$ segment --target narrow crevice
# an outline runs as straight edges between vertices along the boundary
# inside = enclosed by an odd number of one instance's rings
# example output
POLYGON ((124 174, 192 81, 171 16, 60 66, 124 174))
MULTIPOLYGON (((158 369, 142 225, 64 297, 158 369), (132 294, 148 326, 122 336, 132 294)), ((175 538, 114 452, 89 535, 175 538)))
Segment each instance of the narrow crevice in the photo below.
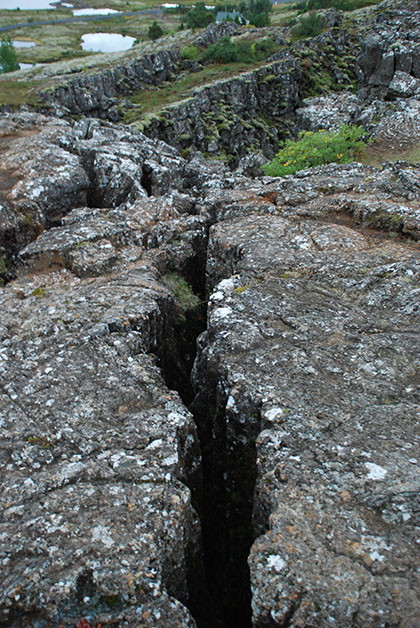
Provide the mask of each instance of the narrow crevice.
POLYGON ((220 381, 211 385, 211 375, 207 372, 209 386, 206 393, 202 387, 191 407, 197 423, 203 458, 203 493, 205 497, 202 507, 202 521, 205 564, 209 588, 216 614, 216 623, 202 622, 200 628, 215 626, 222 628, 242 627, 248 628, 252 627, 250 578, 247 560, 251 546, 255 538, 252 524, 253 500, 256 477, 256 455, 255 442, 259 427, 259 413, 252 408, 247 426, 238 423, 226 408, 227 400, 220 381))
MULTIPOLYGON (((251 546, 255 538, 252 523, 254 492, 256 477, 256 456, 255 441, 260 427, 259 412, 250 401, 246 408, 249 419, 245 425, 241 423, 226 409, 227 395, 221 383, 221 375, 217 372, 202 372, 202 367, 193 366, 196 356, 197 338, 206 329, 206 304, 201 302, 199 306, 190 310, 181 321, 175 322, 172 331, 172 342, 167 343, 167 353, 160 356, 160 363, 168 387, 177 391, 195 418, 202 454, 202 487, 200 491, 193 490, 193 504, 199 515, 201 525, 205 575, 203 574, 204 583, 193 582, 188 605, 199 628, 248 628, 252 627, 250 578, 247 560, 251 546), (198 389, 194 389, 191 382, 191 371, 200 382, 194 382, 198 389)), ((199 262, 195 258, 184 278, 202 298, 205 287, 205 250, 199 262)), ((198 573, 194 565, 191 573, 198 573)))
POLYGON ((153 195, 152 194, 152 168, 149 166, 145 164, 143 167, 142 175, 141 180, 141 184, 144 189, 148 195, 149 196, 153 195))

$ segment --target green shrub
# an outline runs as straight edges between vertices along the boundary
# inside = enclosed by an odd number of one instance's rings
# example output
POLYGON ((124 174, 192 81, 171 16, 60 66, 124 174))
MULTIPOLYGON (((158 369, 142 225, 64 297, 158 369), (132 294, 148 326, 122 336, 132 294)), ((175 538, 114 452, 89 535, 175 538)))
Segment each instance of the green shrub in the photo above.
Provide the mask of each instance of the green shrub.
POLYGON ((236 45, 232 42, 228 36, 224 36, 217 42, 209 46, 203 53, 202 58, 205 61, 224 63, 234 62, 238 61, 238 54, 236 45))
POLYGON ((292 28, 292 35, 294 39, 301 39, 310 37, 314 37, 320 34, 322 30, 323 26, 323 17, 312 10, 306 17, 301 17, 297 25, 292 28))
POLYGON ((214 44, 209 46, 204 52, 202 56, 203 61, 214 63, 227 63, 236 62, 253 64, 266 58, 279 48, 271 38, 261 40, 254 43, 246 40, 239 40, 233 43, 227 35, 214 44))
POLYGON ((256 57, 258 61, 265 59, 273 54, 277 51, 279 47, 274 40, 270 37, 271 38, 266 38, 259 40, 255 43, 254 51, 256 57))
POLYGON ((270 18, 268 13, 259 13, 254 16, 251 21, 254 26, 259 28, 269 26, 270 22, 270 18))
POLYGON ((0 45, 0 73, 5 73, 14 71, 19 69, 19 64, 17 60, 16 52, 11 42, 10 37, 6 38, 2 38, 0 45))
POLYGON ((331 7, 344 11, 350 11, 377 3, 379 0, 303 0, 292 6, 300 13, 302 13, 314 10, 330 8, 331 7))
POLYGON ((244 63, 254 63, 256 60, 255 54, 253 46, 251 42, 246 40, 240 40, 234 44, 236 49, 237 57, 237 61, 244 63))
POLYGON ((349 163, 365 146, 361 139, 365 132, 362 126, 355 126, 343 125, 338 132, 329 132, 322 130, 317 132, 303 131, 299 134, 300 141, 286 140, 280 150, 272 161, 263 166, 264 173, 271 176, 284 176, 295 173, 303 169, 333 162, 340 163, 349 163))
POLYGON ((195 60, 197 59, 199 55, 199 51, 197 47, 196 46, 192 44, 193 45, 183 47, 180 53, 182 58, 184 59, 191 60, 195 60))

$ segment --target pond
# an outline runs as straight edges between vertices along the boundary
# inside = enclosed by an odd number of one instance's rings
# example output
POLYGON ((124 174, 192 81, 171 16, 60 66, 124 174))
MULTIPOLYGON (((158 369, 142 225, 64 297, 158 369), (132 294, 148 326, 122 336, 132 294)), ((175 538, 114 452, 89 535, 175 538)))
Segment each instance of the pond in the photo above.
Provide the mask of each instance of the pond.
POLYGON ((96 9, 94 8, 87 8, 83 9, 75 9, 72 11, 74 16, 80 16, 99 15, 103 15, 116 14, 121 13, 118 11, 113 9, 105 8, 96 9))
POLYGON ((36 46, 36 42, 31 40, 12 40, 11 42, 14 47, 17 48, 28 48, 36 46))
POLYGON ((50 5, 53 0, 0 0, 0 9, 9 9, 13 10, 18 8, 22 10, 30 10, 51 9, 55 9, 55 6, 50 5))
POLYGON ((132 47, 133 43, 135 42, 135 38, 128 36, 124 36, 120 34, 110 33, 92 33, 90 34, 86 34, 82 36, 82 42, 81 46, 83 50, 97 52, 110 52, 125 51, 132 47))

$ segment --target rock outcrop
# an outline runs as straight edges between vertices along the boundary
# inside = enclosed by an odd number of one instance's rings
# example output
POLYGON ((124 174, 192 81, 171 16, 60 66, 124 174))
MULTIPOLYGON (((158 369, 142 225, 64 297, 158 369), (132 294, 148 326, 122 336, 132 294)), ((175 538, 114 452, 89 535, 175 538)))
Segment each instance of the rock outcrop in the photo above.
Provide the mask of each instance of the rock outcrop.
POLYGON ((363 97, 393 99, 397 97, 409 97, 419 93, 420 87, 420 59, 419 15, 417 2, 410 2, 394 4, 386 1, 380 4, 369 26, 369 32, 362 41, 358 64, 360 75, 359 88, 363 97))
MULTIPOLYGON (((351 76, 337 61, 352 42, 336 28, 341 14, 329 12, 330 30, 312 43, 297 43, 293 56, 283 49, 270 66, 199 91, 148 125, 149 137, 129 127, 86 117, 76 122, 27 113, 0 116, 0 449, 1 466, 0 525, 0 625, 5 628, 162 627, 253 626, 415 628, 420 627, 419 377, 420 166, 403 162, 385 163, 381 167, 331 164, 277 180, 261 176, 262 152, 249 156, 249 146, 269 154, 282 133, 358 122, 392 150, 409 145, 419 132, 420 109, 415 56, 417 14, 382 3, 372 24, 366 21, 360 60, 361 92, 319 96, 319 88, 344 85, 351 76), (213 155, 230 147, 233 172, 220 162, 207 161, 196 147, 213 155), (256 128, 263 108, 278 126, 256 128), (202 308, 208 296, 207 318, 202 308)), ((81 83, 68 92, 88 115, 98 115, 114 99, 114 76, 109 73, 109 86, 92 99, 81 83)), ((206 41, 221 35, 216 27, 205 32, 206 41)), ((132 86, 123 71, 119 85, 132 86)))
MULTIPOLYGON (((120 100, 126 96, 145 87, 158 86, 167 81, 175 80, 177 75, 183 70, 185 65, 179 51, 179 46, 170 46, 152 53, 134 56, 131 54, 126 62, 110 64, 104 69, 81 72, 77 78, 71 77, 67 80, 62 80, 60 85, 41 91, 40 98, 51 106, 61 108, 69 114, 101 118, 117 122, 120 118, 120 100)), ((238 31, 237 24, 213 24, 197 37, 193 38, 194 44, 205 47, 213 43, 223 36, 232 34, 238 31)))
POLYGON ((15 278, 0 289, 1 454, 2 458, 1 560, 3 579, 0 601, 1 624, 6 628, 60 626, 73 628, 84 619, 90 624, 129 626, 211 625, 302 626, 315 625, 399 627, 419 622, 418 535, 419 362, 418 307, 420 208, 418 202, 420 170, 403 162, 377 169, 357 164, 331 165, 280 180, 247 178, 199 158, 187 162, 172 148, 125 128, 90 120, 71 124, 26 114, 3 117, 3 129, 9 128, 2 166, 6 176, 17 150, 29 166, 2 188, 8 210, 1 233, 9 233, 9 216, 18 216, 22 207, 30 208, 25 237, 1 240, 15 278), (207 329, 201 336, 192 378, 196 393, 191 415, 173 387, 186 397, 191 346, 185 347, 186 300, 197 306, 184 278, 199 292, 210 292, 207 329), (61 162, 68 156, 71 175, 61 177, 61 162), (51 166, 57 164, 55 198, 51 166))
POLYGON ((252 620, 254 626, 399 626, 413 616, 413 626, 420 620, 417 537, 419 523, 418 480, 419 417, 418 304, 419 248, 409 240, 387 238, 375 229, 386 228, 401 234, 403 213, 417 241, 419 169, 405 166, 387 167, 381 172, 355 165, 331 166, 263 186, 256 186, 230 201, 221 192, 205 202, 220 207, 224 218, 210 230, 207 266, 210 296, 207 331, 200 339, 194 379, 198 394, 194 403, 199 426, 215 440, 210 463, 215 477, 220 477, 216 451, 223 460, 226 527, 249 535, 252 528, 256 537, 249 558, 252 598, 252 620))

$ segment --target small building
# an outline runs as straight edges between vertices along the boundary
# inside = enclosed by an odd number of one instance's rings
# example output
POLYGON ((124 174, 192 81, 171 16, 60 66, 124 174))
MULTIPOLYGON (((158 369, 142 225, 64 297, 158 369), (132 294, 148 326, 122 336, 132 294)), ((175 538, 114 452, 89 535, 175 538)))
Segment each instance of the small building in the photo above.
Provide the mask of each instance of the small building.
POLYGON ((235 22, 241 24, 249 24, 249 20, 246 19, 242 14, 235 10, 229 12, 227 11, 219 11, 216 16, 216 23, 222 23, 220 22, 230 21, 235 22))

